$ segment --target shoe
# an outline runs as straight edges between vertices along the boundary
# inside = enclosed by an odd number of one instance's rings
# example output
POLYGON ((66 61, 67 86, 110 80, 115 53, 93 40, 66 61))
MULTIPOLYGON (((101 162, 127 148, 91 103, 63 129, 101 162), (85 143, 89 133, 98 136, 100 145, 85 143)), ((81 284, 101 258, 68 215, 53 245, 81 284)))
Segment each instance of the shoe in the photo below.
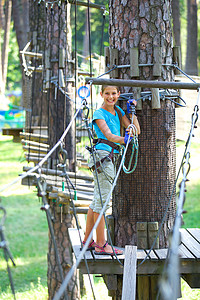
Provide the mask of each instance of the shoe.
MULTIPOLYGON (((94 239, 88 246, 88 247, 86 251, 93 250, 95 250, 95 248, 97 245, 94 241, 94 239)), ((84 241, 82 242, 83 246, 84 246, 86 242, 84 241)), ((79 249, 82 250, 82 249, 83 248, 79 249)))
POLYGON ((108 243, 107 241, 103 247, 100 247, 100 246, 96 244, 96 247, 102 251, 94 251, 94 254, 99 255, 112 255, 110 256, 117 255, 121 255, 123 254, 123 250, 121 253, 120 251, 122 250, 119 250, 115 248, 114 247, 114 252, 106 252, 104 248, 108 245, 108 243))

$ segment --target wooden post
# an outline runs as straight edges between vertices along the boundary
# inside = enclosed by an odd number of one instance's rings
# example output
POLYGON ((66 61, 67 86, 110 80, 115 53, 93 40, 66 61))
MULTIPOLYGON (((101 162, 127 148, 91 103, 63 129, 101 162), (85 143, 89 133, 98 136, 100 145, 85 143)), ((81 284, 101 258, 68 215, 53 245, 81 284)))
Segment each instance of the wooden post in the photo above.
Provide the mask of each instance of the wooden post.
POLYGON ((125 259, 124 268, 123 279, 122 296, 122 300, 135 300, 136 292, 136 272, 137 252, 137 247, 135 246, 130 246, 126 245, 125 248, 125 259))
POLYGON ((109 47, 105 47, 104 49, 105 63, 105 71, 106 73, 109 69, 108 65, 110 65, 110 51, 109 47))
POLYGON ((152 103, 151 108, 154 109, 159 109, 161 108, 160 101, 159 89, 157 88, 153 88, 151 89, 152 95, 152 103))
POLYGON ((147 233, 147 222, 137 222, 137 245, 138 249, 146 249, 148 248, 147 233))
POLYGON ((139 56, 138 52, 138 48, 136 47, 132 48, 130 48, 130 76, 133 77, 138 77, 139 75, 138 57, 139 56))
POLYGON ((153 52, 154 59, 153 72, 153 76, 159 77, 160 75, 161 77, 162 61, 162 48, 160 47, 154 47, 153 52))
MULTIPOLYGON (((117 67, 118 63, 118 49, 114 49, 110 48, 110 67, 112 68, 116 65, 117 67)), ((116 69, 111 72, 111 77, 116 78, 118 78, 118 69, 116 69)))

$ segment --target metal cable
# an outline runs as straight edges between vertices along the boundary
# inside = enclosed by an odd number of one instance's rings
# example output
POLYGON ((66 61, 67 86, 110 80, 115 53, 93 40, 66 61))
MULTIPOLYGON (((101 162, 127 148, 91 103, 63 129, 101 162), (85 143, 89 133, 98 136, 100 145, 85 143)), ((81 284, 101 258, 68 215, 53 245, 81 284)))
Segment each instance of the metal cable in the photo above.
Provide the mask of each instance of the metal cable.
POLYGON ((63 134, 56 144, 54 146, 38 164, 25 173, 21 175, 11 182, 6 185, 0 189, 0 192, 4 191, 6 189, 29 175, 35 171, 41 168, 42 166, 56 149, 60 146, 59 145, 63 144, 63 141, 73 123, 78 114, 81 109, 83 105, 83 100, 80 106, 74 115, 72 119, 65 130, 63 134))
POLYGON ((115 186, 120 173, 122 167, 122 163, 127 151, 130 138, 130 135, 124 152, 122 158, 120 165, 115 178, 113 184, 106 200, 99 215, 93 228, 89 235, 87 240, 81 252, 76 261, 76 262, 71 268, 69 272, 65 278, 64 281, 60 287, 58 291, 55 295, 53 299, 54 300, 59 300, 68 284, 74 272, 77 268, 83 257, 83 256, 87 250, 88 247, 91 239, 92 239, 93 231, 97 228, 102 217, 106 209, 106 207, 108 203, 110 200, 111 195, 115 186))
POLYGON ((192 116, 192 120, 191 127, 186 146, 185 162, 183 164, 183 178, 181 182, 180 190, 179 195, 177 207, 177 211, 174 225, 173 229, 173 233, 171 243, 169 261, 167 271, 168 280, 162 282, 160 287, 162 295, 163 295, 164 299, 169 300, 173 300, 177 299, 178 292, 177 289, 179 277, 179 259, 178 255, 179 239, 179 229, 181 226, 181 217, 183 209, 185 189, 185 182, 186 182, 189 169, 189 165, 190 151, 191 143, 196 122, 198 118, 198 112, 199 108, 198 105, 200 97, 200 88, 198 94, 196 105, 194 107, 194 112, 192 116))

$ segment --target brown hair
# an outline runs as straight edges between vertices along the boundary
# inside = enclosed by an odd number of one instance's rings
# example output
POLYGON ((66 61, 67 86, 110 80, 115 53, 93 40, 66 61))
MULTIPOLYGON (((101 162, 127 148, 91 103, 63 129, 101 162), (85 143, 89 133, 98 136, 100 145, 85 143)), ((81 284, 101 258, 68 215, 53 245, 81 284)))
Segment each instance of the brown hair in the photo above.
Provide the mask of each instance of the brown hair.
MULTIPOLYGON (((105 89, 109 86, 111 85, 102 85, 101 90, 102 94, 103 93, 105 89)), ((117 89, 118 93, 119 91, 119 87, 117 86, 112 86, 117 89)))

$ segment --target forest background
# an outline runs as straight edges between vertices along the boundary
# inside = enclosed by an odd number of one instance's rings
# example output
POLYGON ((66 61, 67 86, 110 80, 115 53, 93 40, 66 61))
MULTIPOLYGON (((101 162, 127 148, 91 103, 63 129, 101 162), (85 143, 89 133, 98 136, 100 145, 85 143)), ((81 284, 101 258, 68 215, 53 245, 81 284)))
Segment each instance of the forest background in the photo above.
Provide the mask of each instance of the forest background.
MULTIPOLYGON (((0 94, 5 92, 7 94, 14 90, 21 90, 22 81, 21 62, 21 58, 18 52, 26 45, 28 33, 26 31, 28 20, 28 0, 19 0, 15 1, 7 0, 0 0, 0 39, 1 43, 0 48, 1 53, 0 58, 0 81, 5 81, 5 90, 0 84, 0 94), (12 7, 12 11, 10 20, 9 22, 8 6, 12 7), (8 59, 6 59, 6 55, 8 55, 8 59), (18 28, 16 28, 16 23, 18 28)), ((189 75, 199 75, 200 69, 199 63, 200 53, 200 39, 197 38, 200 36, 200 4, 198 0, 172 0, 173 14, 172 14, 174 26, 174 44, 180 46, 181 46, 182 60, 182 67, 189 75), (191 60, 192 58, 193 70, 187 70, 191 64, 191 60), (191 41, 191 35, 193 39, 191 41)), ((103 38, 103 44, 102 41, 102 28, 103 22, 101 10, 91 9, 90 12, 90 22, 92 53, 99 55, 103 54, 103 47, 109 46, 109 37, 108 28, 109 24, 108 13, 105 17, 105 20, 103 38)), ((77 45, 78 53, 85 56, 89 55, 89 45, 87 31, 87 11, 86 7, 78 6, 77 11, 78 20, 77 25, 77 45)), ((71 13, 72 43, 73 50, 75 47, 75 18, 74 7, 72 4, 71 13)), ((108 0, 99 1, 95 0, 91 2, 104 5, 108 12, 108 0)), ((79 66, 84 65, 86 68, 84 59, 79 58, 79 66)), ((20 97, 15 97, 10 101, 17 101, 19 106, 20 97)))

